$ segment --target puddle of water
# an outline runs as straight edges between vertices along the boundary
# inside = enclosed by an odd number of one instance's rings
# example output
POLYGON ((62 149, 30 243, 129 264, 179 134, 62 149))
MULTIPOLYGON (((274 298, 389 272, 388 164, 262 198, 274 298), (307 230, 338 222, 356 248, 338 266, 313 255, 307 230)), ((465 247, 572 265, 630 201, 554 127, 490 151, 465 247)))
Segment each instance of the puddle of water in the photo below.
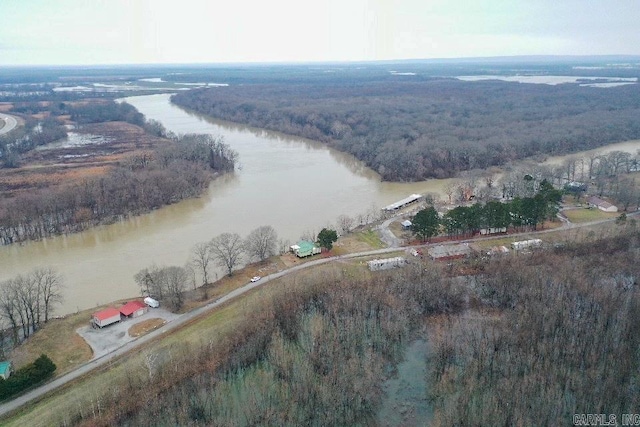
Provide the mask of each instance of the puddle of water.
POLYGON ((410 344, 404 352, 404 359, 397 367, 397 374, 383 383, 385 394, 378 413, 378 424, 383 427, 408 426, 425 426, 431 422, 433 415, 433 409, 427 400, 426 365, 426 357, 429 345, 425 339, 419 339, 410 344))

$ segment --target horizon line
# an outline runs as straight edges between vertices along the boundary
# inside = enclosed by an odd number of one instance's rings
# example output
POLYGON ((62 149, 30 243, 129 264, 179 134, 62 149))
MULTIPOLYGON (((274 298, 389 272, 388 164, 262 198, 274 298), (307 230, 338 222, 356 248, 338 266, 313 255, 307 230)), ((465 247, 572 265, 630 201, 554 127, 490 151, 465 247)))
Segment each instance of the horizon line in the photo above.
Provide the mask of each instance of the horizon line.
POLYGON ((84 67, 90 68, 95 67, 142 67, 146 66, 153 67, 164 66, 168 67, 191 66, 253 66, 286 65, 333 64, 394 63, 419 62, 449 62, 472 61, 478 62, 485 61, 516 60, 530 61, 535 60, 578 60, 614 58, 626 58, 640 60, 640 54, 611 54, 577 55, 543 54, 535 55, 510 55, 455 57, 423 58, 411 58, 355 60, 318 60, 296 61, 235 61, 203 62, 147 62, 137 63, 133 62, 111 63, 95 63, 33 64, 0 64, 0 68, 63 68, 67 67, 71 68, 84 67))

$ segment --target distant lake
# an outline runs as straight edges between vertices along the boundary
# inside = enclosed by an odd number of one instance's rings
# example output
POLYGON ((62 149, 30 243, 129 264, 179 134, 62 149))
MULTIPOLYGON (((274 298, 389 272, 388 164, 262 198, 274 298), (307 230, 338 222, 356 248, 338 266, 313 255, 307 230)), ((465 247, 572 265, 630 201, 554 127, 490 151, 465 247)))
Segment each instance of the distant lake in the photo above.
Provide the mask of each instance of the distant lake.
POLYGON ((555 85, 569 83, 577 83, 581 86, 604 87, 610 87, 622 85, 635 84, 638 82, 638 78, 604 77, 568 76, 540 75, 516 75, 512 76, 494 75, 477 75, 475 76, 457 76, 456 78, 463 81, 469 81, 500 80, 510 82, 555 85), (586 81, 597 81, 592 83, 586 81))

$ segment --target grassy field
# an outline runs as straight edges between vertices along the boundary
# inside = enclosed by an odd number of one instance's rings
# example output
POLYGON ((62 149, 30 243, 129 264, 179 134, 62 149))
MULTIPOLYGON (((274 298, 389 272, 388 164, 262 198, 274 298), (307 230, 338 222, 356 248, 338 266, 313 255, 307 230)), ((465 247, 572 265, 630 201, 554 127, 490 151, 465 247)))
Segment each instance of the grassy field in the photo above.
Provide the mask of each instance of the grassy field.
POLYGON ((565 210, 561 212, 573 223, 581 223, 594 221, 614 218, 620 215, 619 213, 607 213, 595 208, 584 208, 580 209, 575 209, 565 210))
POLYGON ((94 309, 67 316, 61 319, 52 319, 20 346, 12 352, 11 359, 17 368, 32 362, 42 354, 46 354, 58 366, 54 376, 59 376, 71 370, 77 366, 90 360, 93 355, 91 348, 75 331, 82 326, 87 324, 94 309))
POLYGON ((359 241, 368 245, 370 250, 379 249, 386 247, 376 232, 370 229, 368 230, 360 231, 355 233, 355 238, 359 241))

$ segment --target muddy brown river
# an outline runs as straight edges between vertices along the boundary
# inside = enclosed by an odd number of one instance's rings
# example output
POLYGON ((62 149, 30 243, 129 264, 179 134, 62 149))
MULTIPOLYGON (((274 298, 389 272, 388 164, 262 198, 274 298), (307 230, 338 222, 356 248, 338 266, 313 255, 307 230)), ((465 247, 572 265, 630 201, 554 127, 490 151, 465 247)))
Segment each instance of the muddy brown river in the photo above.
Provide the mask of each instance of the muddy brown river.
POLYGON ((123 298, 138 296, 140 291, 132 278, 136 272, 155 263, 159 265, 185 265, 192 246, 223 232, 236 232, 245 237, 252 229, 262 225, 272 225, 281 239, 294 241, 307 231, 316 233, 323 227, 335 223, 340 213, 354 216, 384 206, 411 194, 441 191, 447 180, 433 180, 416 183, 383 183, 377 174, 351 156, 328 148, 320 143, 231 123, 212 120, 186 111, 170 103, 168 95, 149 95, 125 99, 149 118, 160 121, 167 129, 177 133, 209 133, 222 136, 229 145, 239 153, 239 166, 236 172, 214 180, 207 192, 197 199, 184 201, 132 219, 67 236, 60 236, 36 242, 0 247, 0 282, 40 266, 53 266, 64 275, 65 282, 64 303, 57 309, 57 314, 65 314, 123 298))

